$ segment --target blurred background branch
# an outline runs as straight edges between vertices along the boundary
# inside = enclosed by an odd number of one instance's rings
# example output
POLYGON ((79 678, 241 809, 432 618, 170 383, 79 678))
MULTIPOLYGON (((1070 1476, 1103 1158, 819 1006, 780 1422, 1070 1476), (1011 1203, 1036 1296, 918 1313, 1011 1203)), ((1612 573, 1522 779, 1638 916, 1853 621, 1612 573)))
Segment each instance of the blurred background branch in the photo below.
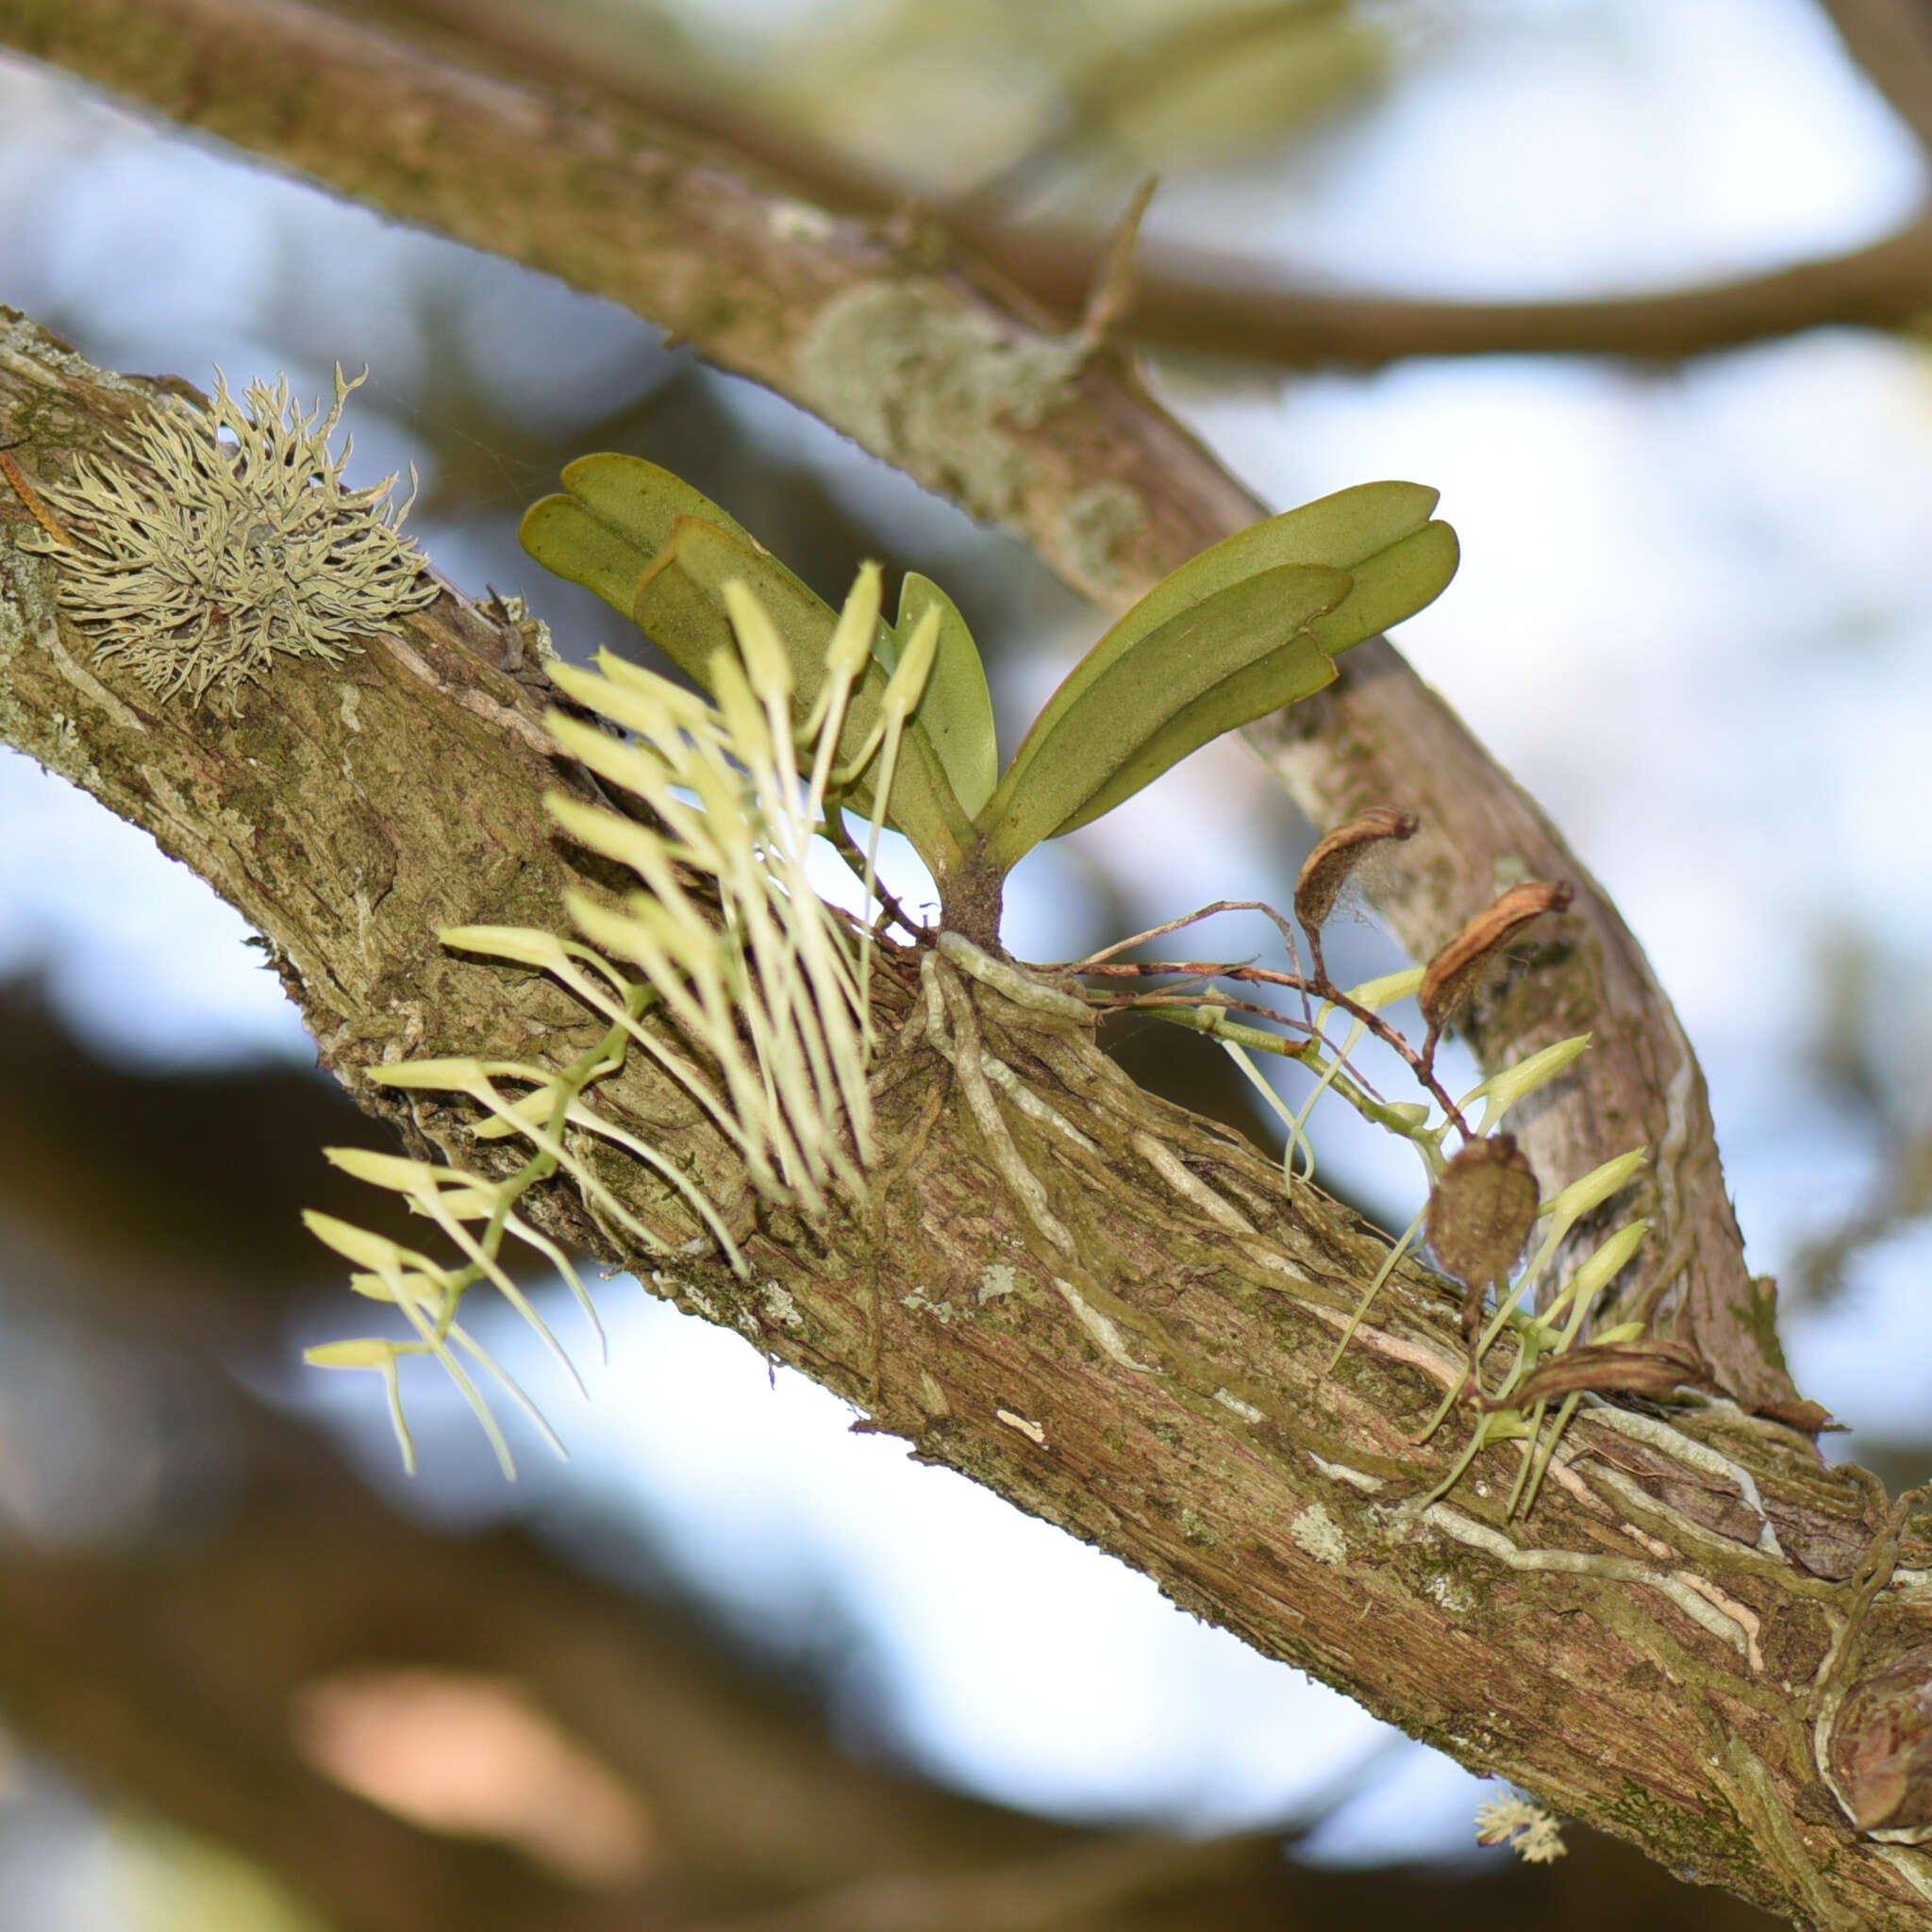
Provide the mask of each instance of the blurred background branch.
MULTIPOLYGON (((557 84, 630 98, 666 125, 722 142, 831 207, 881 219, 908 211, 1065 327, 1077 318, 1103 262, 1108 226, 1138 166, 1210 165, 1299 140, 1387 87, 1401 30, 1324 0, 1153 14, 1112 29, 1127 45, 1109 49, 1104 19, 1075 7, 1041 33, 1062 93, 1032 145, 1009 135, 1015 153, 963 158, 935 179, 932 149, 908 127, 878 134, 852 107, 868 91, 895 92, 929 25, 915 6, 878 21, 859 58, 843 34, 806 74, 772 75, 690 43, 665 17, 657 35, 639 31, 636 9, 583 4, 539 15, 499 0, 391 0, 389 19, 435 21, 462 30, 472 50, 513 49, 557 84), (1072 198, 1081 220, 1055 209, 1072 198)), ((1289 366, 1374 368, 1409 357, 1506 354, 1601 355, 1662 362, 1826 325, 1913 329, 1932 311, 1932 221, 1922 216, 1876 244, 1760 275, 1655 294, 1552 302, 1440 301, 1291 286, 1262 260, 1151 239, 1141 249, 1130 333, 1146 344, 1289 366)), ((1828 9, 1851 54, 1922 142, 1932 143, 1932 27, 1913 0, 1837 0, 1828 9)))

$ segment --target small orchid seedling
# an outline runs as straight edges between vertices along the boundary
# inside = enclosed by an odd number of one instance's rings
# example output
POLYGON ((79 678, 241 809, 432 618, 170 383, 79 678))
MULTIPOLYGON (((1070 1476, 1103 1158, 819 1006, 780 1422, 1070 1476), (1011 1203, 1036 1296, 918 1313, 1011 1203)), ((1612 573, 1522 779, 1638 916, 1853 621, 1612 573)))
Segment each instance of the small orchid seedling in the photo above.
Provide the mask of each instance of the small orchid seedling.
MULTIPOLYGON (((863 743, 887 681, 920 620, 938 612, 938 648, 922 700, 911 717, 885 822, 907 836, 939 886, 941 925, 987 950, 996 946, 1005 878, 1033 846, 1099 819, 1208 741, 1311 694, 1336 678, 1336 655, 1424 608, 1447 585, 1458 561, 1453 530, 1432 517, 1439 492, 1416 484, 1384 482, 1358 486, 1255 525, 1183 564, 1120 618, 1061 683, 1002 773, 988 683, 977 647, 955 604, 926 577, 907 575, 894 624, 880 621, 840 747, 844 758, 863 743)), ((742 583, 770 617, 792 658, 801 707, 815 698, 836 614, 720 507, 663 469, 633 456, 584 457, 564 471, 565 492, 541 499, 523 519, 522 542, 545 568, 589 588, 647 633, 694 681, 707 686, 715 653, 732 648, 724 587, 742 583)), ((850 803, 868 811, 871 787, 858 784, 850 803)))
MULTIPOLYGON (((1337 677, 1337 655, 1431 602, 1455 572, 1457 543, 1426 487, 1366 484, 1255 525, 1184 564, 1121 617, 1063 680, 1003 770, 981 655, 958 608, 930 579, 908 574, 889 621, 872 564, 836 612, 720 507, 668 472, 634 457, 600 454, 575 461, 521 526, 530 555, 634 621, 701 690, 702 696, 606 650, 589 673, 552 662, 548 674, 580 710, 549 718, 559 745, 631 805, 621 812, 555 794, 550 810, 571 839, 636 880, 618 900, 577 891, 558 911, 578 937, 520 928, 452 928, 447 945, 548 974, 608 1024, 603 1039, 566 1068, 444 1059, 373 1069, 382 1084, 461 1094, 482 1111, 475 1138, 524 1143, 523 1166, 497 1177, 399 1161, 357 1170, 403 1193, 462 1250, 452 1268, 325 1220, 315 1231, 363 1266, 357 1287, 401 1308, 412 1336, 325 1345, 312 1361, 382 1372, 401 1433, 397 1357, 435 1354, 482 1407, 452 1347, 477 1357, 455 1313, 468 1288, 489 1281, 552 1341, 498 1258, 507 1235, 560 1258, 515 1208, 526 1189, 562 1173, 599 1220, 658 1253, 713 1253, 741 1277, 748 1266, 724 1217, 682 1167, 614 1120, 592 1093, 640 1051, 698 1104, 759 1198, 811 1222, 872 1197, 874 1030, 870 986, 884 930, 832 911, 807 878, 807 848, 823 837, 913 943, 892 949, 892 970, 915 1004, 896 1045, 935 1051, 1063 1297, 1108 1350, 1134 1358, 1083 1294, 1085 1248, 1028 1145, 1041 1135, 1095 1155, 1095 1142, 1021 1066, 1053 1067, 1067 1041, 1089 1042, 1097 1013, 1130 1007, 1214 1035, 1264 1090, 1249 1050, 1287 1054, 1422 1156, 1435 1201, 1391 1253, 1390 1269, 1426 1219, 1439 1260, 1462 1277, 1473 1393, 1486 1410, 1475 1445, 1523 1426, 1480 1390, 1483 1295, 1511 1273, 1541 1200, 1510 1141, 1485 1138, 1507 1108, 1564 1069, 1584 1041, 1543 1051, 1455 1103, 1433 1071, 1435 1041, 1521 925, 1567 903, 1567 888, 1530 882, 1507 893, 1421 969, 1346 992, 1327 976, 1319 933, 1364 855, 1417 830, 1413 814, 1375 809, 1327 835, 1301 871, 1294 908, 1315 965, 1302 975, 1292 928, 1273 911, 1295 972, 1208 962, 1118 962, 1118 955, 1204 913, 1044 973, 1008 960, 997 944, 1006 878, 1035 845, 1096 821, 1208 741, 1322 690, 1337 677), (876 880, 877 836, 887 825, 906 835, 939 888, 937 930, 918 925, 876 880), (1370 1032, 1402 1056, 1436 1106, 1381 1101, 1348 1060, 1370 1032), (598 1169, 616 1148, 670 1184, 650 1227, 620 1202, 598 1169), (1429 1036, 1418 1052, 1376 1008, 1417 991, 1429 1036), (1298 992, 1302 1018, 1222 991, 1220 982, 1298 992), (848 811, 871 821, 862 853, 845 824, 848 811), (1474 1132, 1461 1108, 1490 1103, 1474 1132)), ((1204 1185, 1146 1133, 1134 1144, 1158 1179, 1201 1209, 1204 1185)), ((1533 1357, 1572 1344, 1517 1316, 1519 1382, 1541 1402, 1533 1357)), ((1287 1183, 1306 1144, 1307 1108, 1288 1120, 1287 1183)))

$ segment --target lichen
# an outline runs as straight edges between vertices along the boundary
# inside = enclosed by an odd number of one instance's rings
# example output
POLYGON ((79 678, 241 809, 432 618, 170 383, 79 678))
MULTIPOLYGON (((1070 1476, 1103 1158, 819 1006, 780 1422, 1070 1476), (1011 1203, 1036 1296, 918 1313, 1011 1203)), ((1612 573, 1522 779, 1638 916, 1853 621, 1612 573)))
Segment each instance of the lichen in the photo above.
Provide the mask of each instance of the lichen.
POLYGON ((1209 1549, 1217 1547, 1222 1540, 1220 1533, 1198 1512, 1191 1507, 1182 1508, 1179 1519, 1184 1538, 1189 1542, 1209 1549))
POLYGON ((0 305, 0 360, 20 359, 92 388, 144 398, 148 391, 141 381, 90 363, 74 349, 10 307, 0 305))
POLYGON ((161 401, 123 437, 109 439, 109 458, 77 458, 72 478, 41 486, 71 541, 35 532, 22 541, 58 563, 58 605, 88 636, 97 658, 125 656, 142 684, 164 700, 178 694, 232 714, 242 683, 263 679, 277 655, 336 659, 440 593, 418 550, 398 529, 408 507, 389 508, 394 476, 361 491, 342 487, 350 443, 337 456, 328 445, 355 383, 336 370, 334 408, 303 414, 283 376, 275 387, 252 384, 238 405, 222 375, 206 415, 175 400, 161 401))
POLYGON ((759 1306, 766 1319, 774 1324, 792 1329, 804 1328, 806 1319, 790 1291, 774 1279, 763 1284, 759 1291, 759 1306))
POLYGON ((1289 1525, 1290 1535, 1303 1551, 1316 1560, 1335 1569, 1344 1567, 1349 1557, 1344 1534, 1322 1504, 1314 1503, 1304 1508, 1289 1525))
POLYGON ((1127 586, 1129 575, 1114 556, 1119 543, 1144 526, 1148 519, 1145 503, 1140 492, 1115 478, 1093 484, 1069 500, 1055 522, 1055 546, 1080 581, 1103 592, 1118 592, 1127 586))
POLYGON ((1016 1286, 1016 1270, 1008 1263, 991 1263, 982 1270, 976 1291, 976 1300, 982 1306, 993 1299, 1013 1293, 1016 1286))
POLYGON ((1567 1854, 1557 1820, 1535 1802, 1513 1794, 1479 1806, 1475 1817, 1477 1843, 1484 1845, 1507 1844, 1526 1863, 1548 1863, 1567 1854))
POLYGON ((821 310, 798 343, 794 365, 798 400, 871 450, 933 488, 955 495, 974 515, 1010 525, 1019 521, 1032 475, 1032 463, 1005 425, 1031 428, 1062 398, 1079 362, 1073 344, 1017 334, 985 315, 957 308, 941 284, 917 280, 866 282, 837 296, 821 310))

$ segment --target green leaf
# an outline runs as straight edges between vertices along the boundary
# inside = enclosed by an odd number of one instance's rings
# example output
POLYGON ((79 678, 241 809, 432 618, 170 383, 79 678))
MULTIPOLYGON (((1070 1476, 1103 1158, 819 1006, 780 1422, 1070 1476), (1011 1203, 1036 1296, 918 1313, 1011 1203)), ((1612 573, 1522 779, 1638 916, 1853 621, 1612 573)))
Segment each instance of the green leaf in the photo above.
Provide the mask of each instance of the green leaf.
MULTIPOLYGON (((794 687, 801 708, 808 708, 825 679, 825 654, 838 614, 791 571, 743 535, 699 515, 675 516, 668 541, 635 581, 627 613, 686 674, 709 690, 711 658, 721 650, 735 658, 741 655, 724 599, 724 585, 735 580, 747 586, 773 623, 792 664, 794 687)), ((856 713, 865 687, 854 693, 856 713)))
POLYGON ((1440 493, 1428 487, 1397 481, 1359 485, 1259 522, 1198 554, 1154 587, 1114 625, 1061 689, 1070 698, 1078 694, 1074 680, 1098 676, 1120 652, 1189 608, 1264 570, 1296 562, 1346 571, 1362 582, 1364 563, 1425 528, 1440 493))
POLYGON ((969 818, 984 806, 995 788, 998 775, 998 754, 993 712, 982 657, 962 616, 943 590, 924 575, 909 572, 903 580, 896 626, 898 643, 902 649, 925 609, 936 605, 941 614, 938 651, 923 697, 911 719, 930 741, 963 811, 969 818))
MULTIPOLYGON (((832 609, 723 508, 666 470, 636 457, 602 453, 573 461, 562 474, 569 493, 544 497, 525 515, 520 533, 525 550, 547 570, 588 588, 647 632, 681 670, 708 691, 712 658, 720 649, 737 655, 737 641, 723 599, 724 583, 743 581, 769 614, 791 660, 799 713, 808 711, 825 679, 824 653, 837 621, 832 609)), ((970 814, 955 798, 946 765, 917 712, 908 730, 888 822, 908 836, 936 876, 950 871, 972 838, 970 814)), ((855 691, 839 748, 842 758, 863 743, 878 715, 896 638, 882 622, 874 646, 875 662, 855 691)), ((959 721, 971 716, 958 669, 952 667, 940 711, 959 721)), ((850 794, 856 809, 871 809, 871 789, 862 782, 850 794)), ((977 655, 961 622, 958 632, 976 668, 977 655)), ((968 743, 971 736, 957 724, 951 735, 968 743)))
MULTIPOLYGON (((1172 719, 1115 777, 1049 836, 1058 836, 1097 820, 1211 739, 1307 697, 1332 682, 1338 675, 1332 657, 1315 642, 1312 635, 1303 634, 1252 666, 1226 678, 1172 719)), ((1308 626, 1311 634, 1324 619, 1308 626)))
POLYGON ((1355 589, 1340 608, 1309 625, 1310 638, 1332 657, 1407 618, 1434 600, 1453 577, 1460 557, 1454 528, 1441 522, 1429 522, 1416 531, 1348 568, 1355 580, 1355 589))
POLYGON ((569 494, 546 496, 526 512, 519 532, 525 547, 546 570, 586 586, 643 629, 687 675, 708 689, 709 658, 720 648, 736 653, 735 638, 722 602, 722 584, 734 577, 747 584, 772 617, 792 658, 808 698, 824 677, 824 649, 837 620, 832 608, 718 505, 671 473, 640 458, 601 453, 574 461, 562 472, 569 494))
POLYGON ((639 579, 670 541, 676 517, 692 516, 713 523, 748 542, 756 542, 722 508, 665 469, 635 457, 608 453, 580 458, 566 467, 561 475, 569 493, 547 496, 527 510, 519 530, 524 548, 546 570, 589 588, 629 619, 639 579))
POLYGON ((1325 655, 1296 637, 1313 619, 1339 607, 1353 582, 1344 571, 1291 563, 1258 571, 1176 608, 1164 622, 1147 628, 1135 624, 1136 613, 1169 587, 1164 584, 1101 641, 1051 698, 978 820, 991 859, 1007 870, 1037 843, 1124 798, 1209 739, 1327 681, 1334 672, 1325 655))

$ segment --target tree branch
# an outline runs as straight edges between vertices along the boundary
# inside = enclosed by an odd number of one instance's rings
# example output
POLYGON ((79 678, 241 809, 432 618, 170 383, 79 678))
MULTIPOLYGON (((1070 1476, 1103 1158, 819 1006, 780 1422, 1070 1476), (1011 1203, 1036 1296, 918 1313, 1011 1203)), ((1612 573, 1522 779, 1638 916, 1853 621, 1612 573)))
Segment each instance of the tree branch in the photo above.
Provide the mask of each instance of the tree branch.
POLYGON ((1932 154, 1932 15, 1923 0, 1821 0, 1849 55, 1918 138, 1921 147, 1932 154))
MULTIPOLYGON (((1127 332, 1144 343, 1298 367, 1375 368, 1407 357, 1495 354, 1606 355, 1639 360, 1673 360, 1821 326, 1916 327, 1932 308, 1932 221, 1921 220, 1875 245, 1761 275, 1655 295, 1544 302, 1441 302, 1286 286, 1241 260, 1150 241, 1136 253, 1136 296, 1127 332)), ((717 142, 826 206, 886 220, 904 206, 902 191, 798 130, 775 131, 739 109, 666 87, 628 37, 603 32, 591 42, 569 25, 497 0, 389 0, 391 20, 435 23, 464 37, 463 45, 513 51, 550 84, 625 98, 656 119, 717 142)), ((931 218, 968 256, 1070 328, 1078 320, 1104 267, 1108 239, 1078 230, 1015 229, 972 196, 933 209, 931 218)), ((1916 0, 1839 0, 1833 10, 1850 50, 1915 130, 1932 129, 1932 46, 1916 0)))
MULTIPOLYGON (((183 1499, 195 1529, 184 1541, 164 1475, 152 1541, 106 1553, 42 1549, 13 1534, 0 1556, 0 1692, 10 1735, 101 1795, 221 1839, 275 1870, 346 1932, 391 1924, 413 1932, 596 1932, 630 1924, 730 1932, 1021 1926, 1029 1908, 1058 1932, 1147 1932, 1413 1922, 1426 1898, 1433 1925, 1484 1932, 1607 1897, 1648 1927, 1763 1932, 1755 1909, 1691 1890, 1624 1848, 1578 1831, 1556 1866, 1462 1873, 1316 1871, 1280 1857, 1280 1828, 1213 1844, 1080 1830, 1018 1817, 853 1760, 783 1685, 736 1667, 675 1607, 611 1591, 523 1532, 441 1537, 383 1507, 359 1487, 324 1436, 242 1399, 212 1364, 272 1355, 290 1310, 340 1268, 298 1225, 334 1173, 318 1158, 323 1143, 390 1141, 336 1090, 283 1069, 155 1076, 102 1066, 80 1050, 32 990, 0 986, 0 1076, 32 1122, 0 1146, 0 1210, 10 1292, 60 1324, 162 1354, 170 1380, 198 1370, 197 1429, 225 1445, 223 1521, 211 1527, 204 1466, 183 1499), (289 1714, 320 1678, 399 1667, 518 1686, 574 1742, 590 1746, 642 1807, 649 1842, 635 1876, 591 1893, 506 1862, 499 1851, 373 1818, 301 1763, 289 1714)), ((323 1203, 336 1213, 367 1213, 367 1189, 323 1203)))
POLYGON ((853 1762, 813 1715, 710 1651, 678 1615, 575 1574, 529 1536, 437 1537, 375 1503, 320 1440, 250 1407, 227 1433, 245 1443, 242 1503, 218 1533, 161 1558, 36 1550, 11 1539, 0 1562, 0 1689, 10 1734, 103 1796, 219 1840, 272 1871, 342 1932, 1181 1932, 1416 1922, 1459 1932, 1571 1918, 1607 1896, 1648 1927, 1760 1932, 1772 1923, 1743 1905, 1690 1892, 1660 1869, 1585 1833, 1553 1870, 1320 1872, 1290 1861, 1271 1833, 1208 1841, 1059 1826, 853 1762), (399 1667, 516 1686, 640 1798, 650 1833, 648 1861, 634 1881, 587 1890, 495 1845, 419 1830, 344 1793, 300 1757, 290 1719, 304 1692, 337 1674, 399 1667))
MULTIPOLYGON (((918 991, 886 973, 878 983, 877 1156, 871 1206, 810 1224, 754 1202, 732 1147, 667 1083, 637 1065, 597 1090, 606 1113, 667 1152, 724 1211, 751 1266, 741 1278, 690 1245, 692 1222, 649 1172, 614 1159, 600 1176, 671 1252, 613 1236, 569 1189, 552 1186, 531 1210, 550 1234, 590 1250, 862 1406, 880 1428, 1152 1574, 1172 1596, 1460 1758, 1770 1907, 1905 1932, 1932 1894, 1921 1856, 1855 1831, 1820 1765, 1862 1766, 1924 1686, 1932 1520, 1888 1512, 1870 1477, 1818 1466, 1802 1438, 1722 1403, 1666 1419, 1598 1403, 1578 1413, 1529 1522, 1507 1518, 1518 1445, 1487 1449, 1443 1500, 1426 1501, 1460 1446, 1413 1434, 1463 1372, 1457 1292, 1410 1266, 1396 1269, 1334 1374, 1326 1361, 1386 1243, 1310 1188, 1284 1199, 1277 1170, 1224 1133, 1134 1089, 1085 1035, 983 990, 975 998, 981 1042, 1044 1095, 1074 1133, 1016 1110, 996 1150, 984 1110, 948 1104, 956 1074, 909 1020, 918 991), (1017 1153, 1071 1238, 1058 1246, 1009 1177, 1017 1153)), ((438 948, 438 927, 554 919, 567 888, 595 886, 597 865, 555 837, 539 802, 546 786, 585 782, 553 752, 506 620, 448 592, 341 663, 289 659, 227 719, 154 700, 118 658, 93 658, 53 603, 58 560, 23 548, 24 508, 0 526, 0 734, 151 831, 264 932, 330 1066, 364 1105, 398 1120, 419 1151, 441 1144, 481 1162, 463 1108, 373 1091, 360 1072, 398 1055, 571 1059, 604 1032, 555 984, 438 948)), ((158 400, 160 386, 103 372, 0 310, 0 408, 24 475, 49 477, 158 400)), ((1932 1810, 1926 1773, 1908 1764, 1898 1804, 1932 1810)))
MULTIPOLYGON (((1123 362, 1042 330, 981 275, 935 264, 926 242, 811 207, 724 150, 590 92, 565 92, 487 65, 490 50, 464 40, 459 66, 445 32, 430 46, 295 0, 0 0, 0 38, 384 208, 619 300, 692 341, 708 359, 773 387, 974 514, 1021 534, 1067 583, 1113 608, 1264 509, 1153 403, 1123 362)), ((1693 1055, 1628 929, 1539 812, 1388 646, 1355 650, 1331 693, 1253 735, 1302 805, 1324 826, 1366 804, 1403 803, 1424 821, 1377 902, 1410 952, 1424 958, 1491 901, 1498 880, 1534 874, 1577 885, 1547 970, 1472 1012, 1471 1039, 1485 1066, 1591 1025, 1599 1044, 1525 1132, 1525 1147, 1548 1187, 1644 1142, 1657 1164, 1624 1207, 1653 1218, 1657 1266, 1635 1291, 1671 1332, 1695 1344, 1740 1403, 1815 1429, 1826 1417, 1791 1387, 1776 1344, 1771 1290, 1747 1278, 1693 1055)))
MULTIPOLYGON (((1823 326, 1914 327, 1932 308, 1932 225, 1920 221, 1880 242, 1844 255, 1712 286, 1636 296, 1535 302, 1436 301, 1288 288, 1236 260, 1151 242, 1141 258, 1131 332, 1146 342, 1294 367, 1376 368, 1408 357, 1519 354, 1604 356, 1665 362, 1823 326)), ((1057 310, 1087 286, 1100 251, 1086 238, 1007 234, 988 250, 1005 274, 1057 310)))

